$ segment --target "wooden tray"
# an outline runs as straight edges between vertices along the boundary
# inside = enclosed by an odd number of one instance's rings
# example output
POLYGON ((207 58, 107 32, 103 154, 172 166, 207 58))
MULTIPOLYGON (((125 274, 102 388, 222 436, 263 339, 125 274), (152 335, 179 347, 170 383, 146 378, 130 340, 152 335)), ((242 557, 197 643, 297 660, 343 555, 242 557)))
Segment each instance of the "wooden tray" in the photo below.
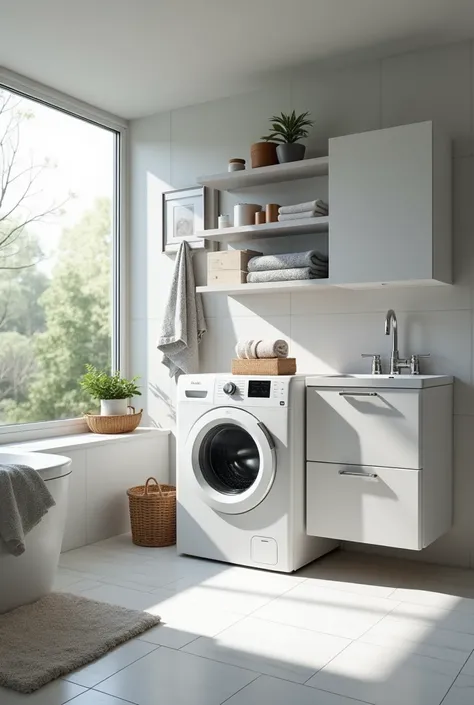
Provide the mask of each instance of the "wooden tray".
POLYGON ((233 359, 231 369, 232 374, 239 375, 292 375, 296 373, 297 367, 295 358, 265 358, 263 359, 233 359))

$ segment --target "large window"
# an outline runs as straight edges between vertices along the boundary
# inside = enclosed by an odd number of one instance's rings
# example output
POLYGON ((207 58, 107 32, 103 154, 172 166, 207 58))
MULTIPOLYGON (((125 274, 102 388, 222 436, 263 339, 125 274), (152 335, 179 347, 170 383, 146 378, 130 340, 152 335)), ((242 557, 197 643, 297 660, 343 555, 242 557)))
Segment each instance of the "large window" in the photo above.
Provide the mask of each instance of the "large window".
POLYGON ((77 384, 87 362, 108 370, 117 364, 111 353, 118 348, 115 341, 117 313, 114 301, 115 234, 117 205, 116 153, 119 136, 116 132, 0 87, 0 425, 74 418, 91 408, 91 402, 77 384))

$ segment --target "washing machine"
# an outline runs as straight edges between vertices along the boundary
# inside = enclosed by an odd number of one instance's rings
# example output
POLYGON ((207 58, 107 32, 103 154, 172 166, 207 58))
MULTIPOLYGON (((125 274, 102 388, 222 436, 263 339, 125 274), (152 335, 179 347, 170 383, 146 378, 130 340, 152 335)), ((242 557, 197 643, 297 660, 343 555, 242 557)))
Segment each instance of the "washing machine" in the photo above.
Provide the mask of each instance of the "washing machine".
POLYGON ((277 571, 292 572, 338 546, 333 540, 306 536, 305 512, 305 376, 234 376, 226 374, 180 376, 178 387, 177 422, 177 546, 178 553, 277 571))

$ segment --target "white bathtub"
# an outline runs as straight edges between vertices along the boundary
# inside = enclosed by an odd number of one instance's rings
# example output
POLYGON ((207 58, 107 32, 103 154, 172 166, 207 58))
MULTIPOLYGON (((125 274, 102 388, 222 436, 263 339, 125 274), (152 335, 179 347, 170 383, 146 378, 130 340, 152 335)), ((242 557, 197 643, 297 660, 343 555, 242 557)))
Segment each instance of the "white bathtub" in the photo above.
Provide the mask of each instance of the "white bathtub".
POLYGON ((28 465, 37 470, 45 481, 56 503, 55 507, 51 508, 42 520, 26 537, 25 544, 26 550, 20 557, 14 557, 8 553, 0 543, 0 614, 22 605, 32 602, 49 593, 52 589, 60 553, 66 517, 71 459, 63 456, 38 453, 22 453, 4 452, 0 451, 0 464, 14 463, 28 465))

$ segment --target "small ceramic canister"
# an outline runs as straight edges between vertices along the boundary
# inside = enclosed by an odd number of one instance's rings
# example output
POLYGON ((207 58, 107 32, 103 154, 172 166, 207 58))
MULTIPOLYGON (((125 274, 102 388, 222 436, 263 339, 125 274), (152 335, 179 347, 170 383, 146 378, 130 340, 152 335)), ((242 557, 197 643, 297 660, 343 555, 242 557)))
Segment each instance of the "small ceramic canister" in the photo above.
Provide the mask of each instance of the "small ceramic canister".
POLYGON ((258 225, 265 224, 266 222, 266 215, 264 211, 260 211, 255 213, 255 224, 258 225))
POLYGON ((265 210, 266 214, 266 222, 268 223, 273 222, 277 222, 278 220, 279 206, 278 204, 266 204, 265 210))
POLYGON ((218 220, 218 228, 221 229, 225 228, 230 227, 231 223, 230 222, 230 216, 227 214, 222 214, 224 215, 219 215, 218 220))
POLYGON ((245 170, 245 160, 240 158, 231 158, 229 161, 228 167, 228 171, 231 172, 245 170))
POLYGON ((261 211, 262 207, 258 204, 246 203, 242 203, 234 205, 234 226, 237 227, 248 225, 255 225, 255 213, 261 211))

